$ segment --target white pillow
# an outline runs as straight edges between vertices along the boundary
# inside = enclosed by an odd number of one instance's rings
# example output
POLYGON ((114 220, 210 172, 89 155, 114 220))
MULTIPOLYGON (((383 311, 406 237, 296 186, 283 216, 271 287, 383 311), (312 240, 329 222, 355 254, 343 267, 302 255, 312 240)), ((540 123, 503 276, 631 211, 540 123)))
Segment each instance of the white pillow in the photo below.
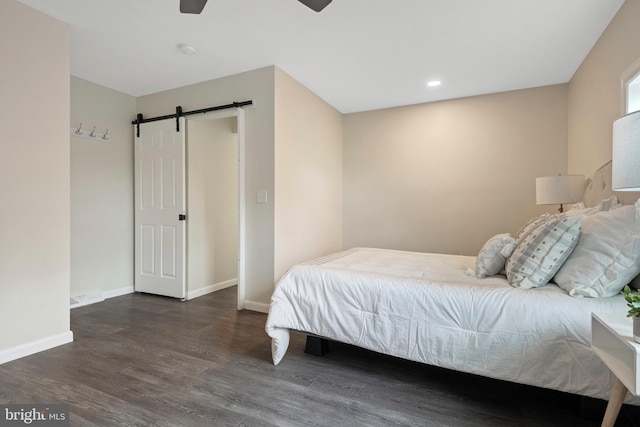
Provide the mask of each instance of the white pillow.
POLYGON ((579 202, 574 204, 573 204, 567 212, 567 213, 572 210, 582 209, 586 209, 587 208, 584 202, 579 202))
POLYGON ((515 247, 515 239, 508 233, 494 235, 482 246, 476 260, 476 277, 480 278, 484 278, 488 276, 498 274, 504 269, 506 260, 511 254, 515 247))
POLYGON ((607 211, 615 209, 622 206, 619 202, 615 195, 605 199, 601 200, 598 204, 588 209, 582 201, 573 205, 571 209, 566 212, 566 216, 588 216, 596 213, 602 211, 607 211))
POLYGON ((573 208, 565 212, 566 216, 569 217, 583 216, 585 217, 596 213, 600 211, 601 210, 599 206, 595 206, 590 208, 583 207, 585 208, 573 208))
POLYGON ((582 234, 576 248, 556 275, 554 281, 570 295, 578 297, 607 297, 617 295, 624 286, 640 273, 640 201, 634 205, 619 207, 614 210, 596 213, 583 221, 582 234))
POLYGON ((508 281, 512 286, 527 289, 543 286, 548 283, 562 265, 576 245, 580 234, 580 227, 583 217, 567 217, 563 215, 554 215, 541 224, 522 239, 506 262, 505 268, 508 281))
POLYGON ((601 200, 598 206, 601 211, 607 211, 616 209, 623 206, 623 205, 618 202, 617 196, 614 195, 606 199, 601 200))

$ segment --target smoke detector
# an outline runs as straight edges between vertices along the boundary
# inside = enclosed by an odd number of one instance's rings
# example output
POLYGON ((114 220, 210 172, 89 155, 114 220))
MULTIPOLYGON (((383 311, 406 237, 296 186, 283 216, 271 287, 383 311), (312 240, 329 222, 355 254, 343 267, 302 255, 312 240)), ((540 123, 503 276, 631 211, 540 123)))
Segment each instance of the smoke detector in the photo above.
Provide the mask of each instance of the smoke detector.
POLYGON ((197 51, 195 47, 191 45, 186 43, 178 44, 178 48, 182 54, 189 56, 193 56, 195 55, 197 51))

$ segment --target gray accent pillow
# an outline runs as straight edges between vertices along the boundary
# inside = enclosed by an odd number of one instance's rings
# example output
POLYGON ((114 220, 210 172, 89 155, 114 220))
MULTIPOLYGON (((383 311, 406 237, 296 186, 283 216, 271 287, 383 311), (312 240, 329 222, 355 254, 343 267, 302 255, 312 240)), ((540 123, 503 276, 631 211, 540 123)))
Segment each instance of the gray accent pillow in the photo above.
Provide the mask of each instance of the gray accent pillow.
POLYGON ((553 215, 539 225, 520 240, 512 254, 507 260, 505 269, 508 281, 512 286, 527 289, 538 287, 546 285, 560 268, 576 246, 580 235, 582 217, 567 217, 563 215, 553 215))
POLYGON ((525 237, 542 224, 551 219, 558 216, 558 214, 552 215, 546 213, 539 216, 531 218, 528 222, 523 225, 515 235, 515 242, 516 246, 520 244, 525 237))

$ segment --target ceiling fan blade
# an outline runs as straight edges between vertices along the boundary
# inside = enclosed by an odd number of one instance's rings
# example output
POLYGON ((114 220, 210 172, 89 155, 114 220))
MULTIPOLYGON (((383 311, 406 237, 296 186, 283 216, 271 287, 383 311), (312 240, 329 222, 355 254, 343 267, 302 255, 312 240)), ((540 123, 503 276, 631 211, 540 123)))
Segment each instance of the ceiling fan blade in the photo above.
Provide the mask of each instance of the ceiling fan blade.
POLYGON ((208 0, 180 0, 180 13, 200 14, 208 0))
POLYGON ((331 0, 298 0, 302 3, 313 10, 317 12, 321 11, 333 1, 331 0))

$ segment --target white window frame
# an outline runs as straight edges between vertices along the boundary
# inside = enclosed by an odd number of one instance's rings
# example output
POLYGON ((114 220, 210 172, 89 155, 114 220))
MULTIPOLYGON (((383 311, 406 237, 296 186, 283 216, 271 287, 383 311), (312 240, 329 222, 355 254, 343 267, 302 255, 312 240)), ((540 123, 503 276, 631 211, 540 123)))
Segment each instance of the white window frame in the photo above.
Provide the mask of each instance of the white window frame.
POLYGON ((621 108, 621 115, 640 110, 640 57, 621 75, 621 99, 622 103, 621 108), (634 93, 637 94, 634 98, 633 104, 636 106, 631 112, 629 95, 630 91, 629 87, 632 83, 634 87, 634 93))

